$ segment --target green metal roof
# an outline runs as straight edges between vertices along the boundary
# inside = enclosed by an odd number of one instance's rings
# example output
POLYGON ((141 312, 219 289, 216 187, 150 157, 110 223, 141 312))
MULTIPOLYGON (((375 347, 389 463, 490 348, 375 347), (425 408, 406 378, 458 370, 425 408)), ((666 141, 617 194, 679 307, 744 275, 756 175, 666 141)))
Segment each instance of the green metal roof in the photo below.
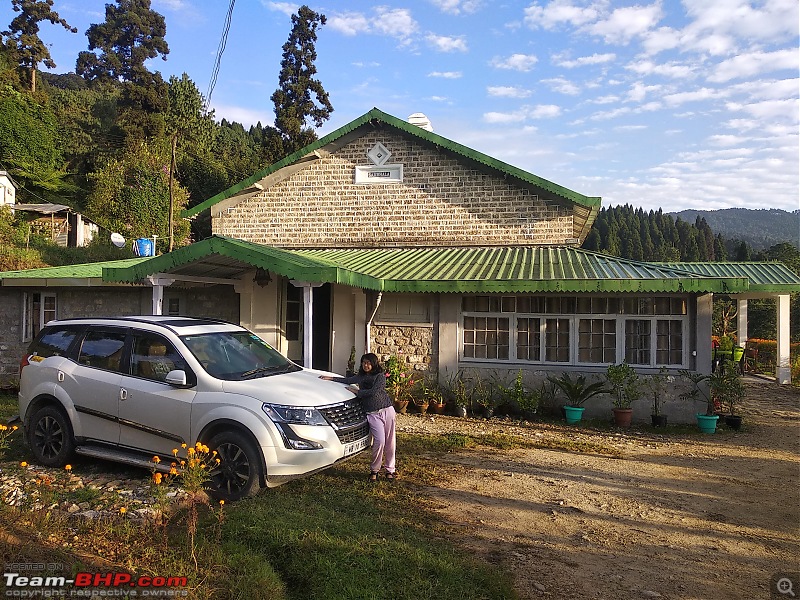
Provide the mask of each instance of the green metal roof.
POLYGON ((778 262, 700 262, 693 263, 677 262, 675 263, 657 263, 665 266, 672 267, 707 277, 746 277, 749 281, 748 291, 754 292, 783 293, 800 292, 800 277, 788 268, 785 264, 778 262))
POLYGON ((145 256, 136 258, 113 261, 108 261, 32 269, 0 272, 0 280, 35 279, 39 280, 46 279, 74 279, 101 278, 103 274, 103 269, 109 267, 126 268, 148 260, 145 256))
POLYGON ((371 290, 406 292, 520 293, 531 292, 664 292, 731 293, 747 291, 749 283, 746 277, 703 276, 672 266, 626 260, 570 247, 359 249, 338 250, 334 249, 284 250, 219 236, 214 237, 125 268, 109 267, 103 271, 104 281, 135 282, 156 273, 218 277, 235 277, 250 268, 260 267, 290 278, 307 281, 338 283, 371 290))
POLYGON ((421 139, 430 144, 460 155, 484 165, 501 173, 537 187, 559 197, 589 209, 585 216, 589 226, 599 210, 601 197, 588 197, 501 161, 439 135, 426 130, 374 108, 369 112, 290 155, 258 172, 237 184, 190 209, 182 212, 183 217, 192 217, 219 202, 231 197, 248 188, 265 177, 299 160, 309 154, 363 127, 368 127, 380 123, 384 124, 421 139))

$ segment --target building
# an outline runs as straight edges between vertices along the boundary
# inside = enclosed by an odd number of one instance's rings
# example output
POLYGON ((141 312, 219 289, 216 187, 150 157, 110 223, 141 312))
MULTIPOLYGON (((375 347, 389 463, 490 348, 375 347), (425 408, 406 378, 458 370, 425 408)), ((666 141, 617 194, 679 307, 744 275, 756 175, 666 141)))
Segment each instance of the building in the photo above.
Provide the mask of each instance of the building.
MULTIPOLYGON (((800 278, 778 263, 692 265, 635 262, 581 250, 602 201, 565 188, 376 109, 186 212, 188 218, 210 210, 214 236, 170 253, 128 264, 105 264, 98 282, 105 286, 130 286, 139 296, 138 309, 144 309, 143 292, 149 289, 153 312, 167 311, 173 295, 186 288, 228 290, 237 299, 238 321, 295 360, 313 368, 343 372, 351 351, 373 351, 383 357, 401 352, 411 367, 446 380, 463 370, 510 375, 522 369, 531 382, 566 371, 603 375, 608 365, 626 361, 646 375, 663 367, 710 372, 712 295, 737 296, 743 308, 748 297, 778 297, 779 345, 778 380, 789 381, 788 293, 800 290, 800 278)), ((24 273, 2 274, 0 293, 24 280, 24 273)), ((684 404, 668 409, 675 419, 690 419, 695 409, 684 404)), ((180 314, 198 314, 190 293, 180 314)), ((647 417, 650 406, 634 406, 638 420, 647 417)), ((746 320, 738 332, 746 340, 746 320)), ((215 306, 206 316, 218 316, 215 306)))

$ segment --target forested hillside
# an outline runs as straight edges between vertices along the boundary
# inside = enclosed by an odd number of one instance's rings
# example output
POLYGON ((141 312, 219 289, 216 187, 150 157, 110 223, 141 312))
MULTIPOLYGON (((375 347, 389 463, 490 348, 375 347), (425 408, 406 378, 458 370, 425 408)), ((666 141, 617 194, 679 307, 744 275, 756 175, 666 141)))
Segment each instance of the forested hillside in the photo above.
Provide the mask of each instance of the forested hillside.
MULTIPOLYGON (((150 0, 120 0, 106 5, 105 21, 91 25, 86 34, 86 50, 79 53, 72 73, 56 75, 38 72, 38 65, 54 66, 47 46, 38 38, 39 23, 47 22, 75 30, 53 10, 49 0, 11 0, 17 17, 0 28, 0 171, 7 171, 18 185, 18 203, 52 202, 65 205, 88 216, 108 232, 117 231, 127 238, 158 235, 159 253, 190 242, 190 224, 178 217, 180 211, 199 203, 316 139, 316 131, 334 110, 316 74, 314 43, 326 17, 303 6, 293 16, 281 63, 273 66, 277 88, 271 97, 275 112, 275 126, 244 127, 239 123, 217 120, 189 74, 164 80, 159 72, 146 67, 169 54, 166 19, 150 8, 150 0)), ((43 257, 35 231, 6 232, 0 253, 0 269, 23 268, 74 259, 69 252, 43 257)), ((207 217, 191 222, 193 239, 200 239, 211 233, 207 217)), ((105 255, 95 248, 88 256, 96 261, 105 255)), ((24 229, 21 215, 14 224, 24 229)))
POLYGON ((777 209, 760 209, 731 208, 712 211, 687 210, 669 214, 688 222, 695 222, 698 217, 703 218, 714 231, 727 238, 745 241, 756 251, 765 250, 774 245, 783 242, 789 242, 800 249, 800 210, 789 212, 777 209))

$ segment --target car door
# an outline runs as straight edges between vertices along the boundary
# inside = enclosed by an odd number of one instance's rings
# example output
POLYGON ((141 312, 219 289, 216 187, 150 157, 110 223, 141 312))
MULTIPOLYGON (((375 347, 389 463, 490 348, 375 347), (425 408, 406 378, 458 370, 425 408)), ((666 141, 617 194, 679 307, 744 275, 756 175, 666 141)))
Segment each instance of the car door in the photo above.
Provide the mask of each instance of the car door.
POLYGON ((79 418, 74 435, 93 441, 115 444, 119 441, 118 407, 120 399, 120 384, 122 377, 123 354, 127 332, 125 328, 102 327, 91 327, 86 330, 78 350, 76 363, 64 367, 59 375, 59 384, 72 401, 79 418))
POLYGON ((196 393, 194 389, 176 388, 164 382, 168 371, 179 369, 187 371, 187 380, 195 378, 184 359, 169 340, 157 333, 133 330, 131 338, 130 368, 121 381, 121 396, 119 412, 120 432, 120 445, 154 454, 169 454, 182 443, 190 441, 191 429, 191 408, 196 393))

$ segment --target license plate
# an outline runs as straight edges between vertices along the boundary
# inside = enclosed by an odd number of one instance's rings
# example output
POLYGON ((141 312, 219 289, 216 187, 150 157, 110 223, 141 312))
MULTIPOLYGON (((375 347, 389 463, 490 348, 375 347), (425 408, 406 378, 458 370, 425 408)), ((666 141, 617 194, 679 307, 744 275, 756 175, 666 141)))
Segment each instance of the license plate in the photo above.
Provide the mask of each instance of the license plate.
POLYGON ((344 456, 349 456, 363 450, 369 446, 370 436, 366 436, 366 437, 354 442, 349 443, 344 446, 344 456))

